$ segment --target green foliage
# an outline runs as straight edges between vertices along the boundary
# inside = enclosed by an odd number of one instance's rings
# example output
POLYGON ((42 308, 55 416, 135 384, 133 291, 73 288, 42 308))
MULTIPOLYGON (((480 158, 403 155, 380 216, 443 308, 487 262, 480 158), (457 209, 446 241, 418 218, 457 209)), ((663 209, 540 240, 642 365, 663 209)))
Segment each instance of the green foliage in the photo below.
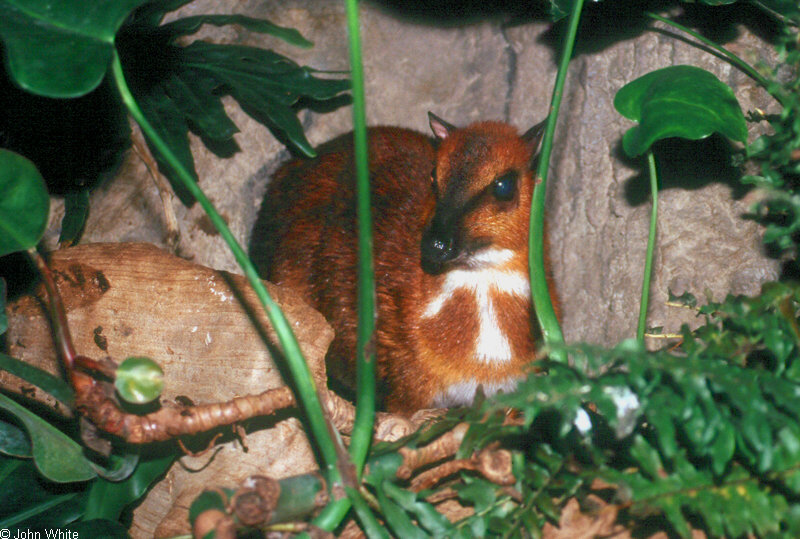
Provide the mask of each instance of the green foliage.
MULTIPOLYGON (((743 181, 763 189, 768 195, 756 204, 750 217, 765 225, 764 242, 778 254, 797 261, 800 238, 800 120, 800 77, 795 77, 779 87, 784 91, 784 108, 780 114, 766 118, 772 129, 772 134, 762 136, 748 147, 748 156, 760 169, 759 174, 746 176, 743 181)), ((787 65, 800 66, 800 53, 795 34, 786 33, 779 50, 785 56, 787 65)))
MULTIPOLYGON (((687 537, 697 525, 713 536, 797 536, 800 531, 800 289, 793 284, 771 283, 755 298, 733 297, 698 309, 706 324, 694 332, 683 328, 683 345, 672 351, 649 352, 630 340, 610 350, 587 347, 562 348, 570 362, 543 362, 547 375, 532 375, 513 393, 481 402, 475 409, 452 411, 437 430, 465 421, 471 425, 458 457, 496 442, 511 451, 517 484, 504 488, 464 471, 452 486, 460 501, 476 510, 473 515, 451 524, 425 499, 430 492, 413 493, 391 478, 399 460, 391 453, 371 463, 367 480, 379 503, 385 525, 398 537, 537 536, 545 522, 556 522, 567 499, 594 493, 625 509, 623 519, 662 514, 674 532, 687 537), (504 422, 506 408, 520 410, 522 426, 504 422), (608 487, 594 491, 598 480, 608 487)), ((305 47, 308 43, 294 31, 240 16, 198 16, 159 26, 165 13, 184 4, 186 0, 123 3, 101 17, 99 8, 89 9, 85 20, 76 20, 85 3, 65 0, 52 15, 45 16, 38 1, 24 14, 18 2, 0 0, 0 34, 9 52, 11 73, 20 85, 50 95, 77 95, 100 83, 111 59, 121 59, 135 99, 166 145, 153 145, 154 153, 168 175, 179 168, 194 171, 186 133, 190 128, 214 143, 231 142, 236 129, 221 107, 220 95, 232 94, 248 113, 272 126, 302 151, 312 153, 291 107, 303 96, 326 100, 347 88, 346 82, 314 78, 313 73, 270 51, 197 42, 183 48, 175 42, 204 24, 237 24, 305 47), (68 56, 70 38, 80 53, 48 80, 54 62, 68 56), (54 49, 37 60, 31 54, 33 42, 45 42, 54 49), (137 67, 142 60, 158 67, 143 78, 137 67), (166 156, 178 156, 178 168, 166 156)), ((142 462, 130 476, 118 483, 99 476, 76 442, 12 400, 0 395, 4 421, 0 421, 0 446, 7 455, 32 456, 28 459, 0 457, 0 527, 68 525, 89 535, 125 536, 116 520, 172 462, 171 457, 142 462)), ((702 137, 716 131, 737 140, 745 140, 744 120, 725 86, 695 67, 679 66, 647 75, 620 90, 618 110, 642 124, 625 135, 625 151, 638 156, 655 140, 669 136, 702 137), (691 118, 689 127, 677 125, 676 117, 691 118), (722 113, 707 105, 715 101, 722 106, 722 113)), ((800 116, 798 81, 773 86, 789 96, 781 115, 770 119, 775 133, 761 139, 748 150, 762 173, 747 180, 771 191, 753 215, 767 225, 766 241, 796 258, 800 224, 799 164, 800 116)), ((4 367, 51 392, 64 390, 0 356, 4 367)), ((191 507, 191 519, 208 507, 227 508, 219 492, 203 493, 191 507)), ((797 17, 797 6, 782 0, 755 3, 786 18, 797 17)), ((362 525, 376 536, 386 532, 354 495, 362 525)), ((118 458, 118 468, 103 475, 119 480, 131 473, 136 458, 118 458)), ((787 38, 784 51, 788 64, 798 65, 797 41, 787 38)), ((554 16, 569 14, 573 2, 551 1, 554 16)), ((11 250, 30 247, 39 240, 35 228, 11 250)), ((418 434, 406 443, 421 444, 433 434, 418 434)), ((79 218, 82 198, 71 201, 79 218)), ((733 3, 726 0, 706 0, 706 4, 733 3)), ((0 223, 15 210, 0 212, 0 223)), ((66 227, 73 238, 78 225, 66 227)))
POLYGON ((101 537, 105 539, 127 539, 130 537, 127 527, 117 522, 101 519, 94 520, 75 522, 65 527, 69 531, 74 533, 73 537, 101 537))
POLYGON ((800 285, 771 283, 756 298, 730 297, 724 302, 705 305, 698 311, 706 323, 694 333, 684 328, 684 345, 675 351, 648 352, 634 341, 625 341, 610 351, 587 346, 569 348, 571 363, 548 362, 548 375, 533 374, 513 393, 499 396, 470 411, 451 412, 446 424, 467 421, 472 425, 462 448, 464 455, 497 441, 514 452, 514 469, 518 482, 510 491, 480 478, 466 476, 454 487, 461 501, 475 509, 475 514, 454 524, 436 519, 425 521, 434 509, 422 496, 409 493, 380 475, 372 483, 387 521, 398 536, 411 534, 410 522, 423 525, 410 536, 445 536, 454 537, 515 536, 540 528, 546 521, 558 521, 561 506, 572 496, 585 497, 590 491, 627 510, 628 519, 662 513, 675 533, 686 537, 699 525, 714 537, 775 534, 789 537, 797 527, 797 507, 800 503, 800 336, 796 318, 800 309, 800 285), (525 421, 520 427, 502 423, 506 408, 519 410, 525 421), (592 490, 598 480, 606 487, 592 490))
POLYGON ((0 529, 24 529, 44 527, 62 527, 78 519, 82 513, 85 495, 83 484, 71 485, 56 484, 45 480, 38 474, 33 461, 0 456, 0 518, 0 529))
POLYGON ((133 10, 148 0, 122 0, 110 3, 100 3, 89 0, 1 0, 0 5, 0 36, 5 46, 10 74, 21 87, 31 92, 50 97, 68 98, 83 95, 96 88, 105 75, 111 60, 115 35, 123 22, 133 10))
POLYGON ((46 227, 49 211, 49 198, 42 178, 34 165, 27 159, 13 152, 0 149, 0 256, 34 247, 42 236, 46 227))
POLYGON ((51 481, 60 482, 69 482, 84 481, 97 476, 89 462, 83 455, 81 446, 46 421, 6 396, 0 394, 0 409, 12 414, 25 428, 31 440, 33 458, 40 472, 51 481))
MULTIPOLYGON (((135 98, 145 115, 176 154, 185 168, 197 179, 187 135, 190 126, 202 139, 217 144, 233 144, 233 136, 238 130, 224 110, 221 99, 224 94, 232 95, 248 114, 271 129, 306 155, 315 155, 292 108, 301 97, 319 100, 331 99, 350 87, 345 80, 316 78, 312 69, 299 66, 287 58, 272 51, 238 45, 222 45, 196 41, 184 48, 175 41, 195 31, 203 24, 225 25, 238 24, 252 31, 273 35, 295 45, 304 47, 311 46, 297 31, 280 27, 268 22, 237 15, 224 16, 218 15, 196 16, 157 26, 170 5, 160 10, 152 3, 141 12, 135 13, 129 25, 123 27, 118 40, 121 58, 135 98), (141 64, 152 71, 154 58, 158 60, 155 69, 159 76, 142 77, 135 67, 141 64)), ((193 199, 175 178, 176 172, 166 161, 161 151, 148 139, 151 151, 183 202, 190 203, 193 199)))
POLYGON ((138 404, 148 403, 159 397, 163 389, 164 384, 163 371, 159 365, 151 359, 146 357, 128 357, 117 368, 114 386, 121 397, 128 402, 138 404))
POLYGON ((800 19, 800 5, 794 0, 753 0, 753 3, 769 13, 783 17, 786 22, 792 22, 796 26, 800 19))
POLYGON ((74 395, 72 388, 62 379, 22 361, 0 353, 0 369, 4 370, 41 389, 68 406, 72 406, 74 395))
POLYGON ((138 462, 135 471, 128 473, 124 479, 116 481, 100 477, 89 486, 86 500, 85 511, 82 517, 85 520, 101 519, 114 521, 118 519, 125 508, 146 494, 147 490, 166 472, 175 460, 175 456, 171 454, 138 462))
POLYGON ((712 74, 700 68, 685 65, 668 67, 651 72, 627 84, 616 93, 614 107, 624 116, 641 123, 626 132, 623 138, 623 147, 629 156, 638 156, 645 152, 655 141, 670 137, 680 137, 694 140, 704 138, 716 132, 738 141, 745 142, 747 137, 745 119, 733 91, 712 74))
MULTIPOLYGON (((800 5, 794 0, 681 0, 686 3, 701 3, 710 6, 730 5, 738 2, 745 3, 745 2, 754 4, 764 11, 780 19, 785 23, 797 26, 800 19, 800 5)), ((551 20, 557 21, 571 13, 574 5, 571 0, 547 0, 551 20)))
POLYGON ((61 226, 61 232, 59 238, 59 244, 64 245, 76 244, 80 237, 88 217, 89 207, 89 189, 78 189, 80 190, 68 192, 65 196, 65 214, 61 226))
POLYGON ((23 529, 68 528, 79 533, 84 532, 91 537, 127 537, 127 528, 116 521, 125 509, 141 497, 157 478, 165 472, 174 460, 173 456, 150 458, 140 463, 136 471, 126 481, 114 482, 101 478, 92 481, 67 484, 50 482, 42 477, 31 460, 5 457, 0 458, 0 528, 23 529))
MULTIPOLYGON (((222 25, 235 24, 256 32, 268 34, 300 47, 312 46, 296 30, 280 27, 268 21, 237 15, 198 15, 159 25, 164 15, 188 1, 159 2, 142 0, 117 2, 111 7, 82 0, 44 1, 23 4, 15 0, 2 0, 0 4, 0 37, 7 48, 9 73, 16 83, 30 92, 51 97, 78 97, 95 89, 106 75, 114 53, 120 55, 136 99, 149 120, 167 141, 185 168, 197 178, 187 136, 190 128, 215 149, 236 147, 232 137, 238 130, 225 112, 221 102, 223 95, 231 94, 245 111, 306 155, 313 155, 313 150, 304 135, 293 106, 302 98, 325 100, 335 97, 350 87, 346 80, 317 78, 313 69, 299 66, 287 58, 272 51, 237 45, 219 45, 196 41, 186 47, 176 44, 177 40, 194 32, 203 24, 222 25)), ((168 165, 160 150, 148 139, 153 154, 181 200, 188 205, 194 200, 177 180, 174 168, 168 165)), ((82 223, 79 212, 72 214, 68 236, 73 236, 82 223)))

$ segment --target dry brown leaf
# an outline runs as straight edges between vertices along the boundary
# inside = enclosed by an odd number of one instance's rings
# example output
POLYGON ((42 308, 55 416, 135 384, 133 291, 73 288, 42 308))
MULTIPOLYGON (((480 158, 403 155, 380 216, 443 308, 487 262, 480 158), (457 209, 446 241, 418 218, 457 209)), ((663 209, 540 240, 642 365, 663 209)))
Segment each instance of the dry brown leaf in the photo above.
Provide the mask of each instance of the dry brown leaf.
MULTIPOLYGON (((188 262, 148 244, 89 244, 53 252, 51 261, 78 353, 99 359, 108 355, 118 362, 129 356, 148 356, 164 368, 166 384, 163 399, 187 397, 196 404, 226 401, 236 396, 258 393, 284 384, 273 358, 277 341, 256 298, 243 277, 220 272, 188 262), (237 297, 241 298, 266 332, 270 345, 266 344, 237 297)), ((318 466, 299 422, 290 418, 247 436, 247 452, 236 442, 228 443, 211 459, 213 452, 181 459, 135 512, 131 534, 135 537, 165 536, 189 532, 188 505, 204 488, 218 485, 235 486, 247 475, 260 474, 280 478, 313 470, 318 466)), ((9 354, 53 373, 59 373, 49 323, 44 315, 44 296, 40 293, 35 297, 23 297, 9 305, 9 354)), ((333 333, 321 315, 301 302, 293 292, 268 284, 268 290, 289 319, 316 380, 325 383, 324 356, 333 333)), ((0 386, 13 391, 29 393, 29 385, 0 371, 0 386)), ((34 398, 47 400, 37 393, 34 398)))

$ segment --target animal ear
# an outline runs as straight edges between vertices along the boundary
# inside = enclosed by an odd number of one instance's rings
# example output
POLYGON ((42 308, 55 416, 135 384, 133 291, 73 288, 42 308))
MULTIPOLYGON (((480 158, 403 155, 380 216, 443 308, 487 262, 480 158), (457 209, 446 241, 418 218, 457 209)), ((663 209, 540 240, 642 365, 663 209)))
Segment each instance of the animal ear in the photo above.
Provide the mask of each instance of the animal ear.
POLYGON ((441 141, 446 138, 452 130, 457 129, 453 125, 440 118, 431 112, 428 112, 430 126, 437 140, 441 141))
POLYGON ((541 122, 535 125, 522 135, 522 138, 528 147, 531 153, 531 158, 529 164, 529 166, 532 170, 536 165, 540 149, 540 145, 548 119, 546 116, 541 122))

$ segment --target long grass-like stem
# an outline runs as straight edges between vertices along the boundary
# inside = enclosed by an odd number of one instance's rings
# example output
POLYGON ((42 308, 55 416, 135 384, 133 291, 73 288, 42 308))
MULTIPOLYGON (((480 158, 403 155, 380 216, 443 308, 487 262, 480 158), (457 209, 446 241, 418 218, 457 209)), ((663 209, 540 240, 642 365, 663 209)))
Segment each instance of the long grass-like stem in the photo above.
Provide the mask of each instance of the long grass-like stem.
POLYGON ((357 379, 357 404, 355 421, 350 443, 350 454, 359 476, 367 455, 371 440, 376 406, 375 371, 375 292, 373 262, 373 244, 368 167, 364 81, 359 26, 357 0, 346 0, 350 56, 353 103, 354 140, 357 188, 358 243, 359 251, 358 286, 357 379))
POLYGON ((640 305, 640 310, 637 329, 637 339, 643 343, 646 329, 646 322, 649 303, 649 296, 657 228, 658 198, 658 182, 655 158, 652 150, 649 150, 647 154, 652 202, 651 215, 644 272, 640 305))
MULTIPOLYGON (((552 150, 555 129, 563 93, 568 67, 572 54, 584 0, 575 0, 568 22, 568 28, 563 45, 562 52, 551 101, 548 120, 543 138, 537 173, 539 183, 535 186, 532 201, 529 228, 529 263, 532 300, 546 345, 558 345, 563 343, 563 335, 551 299, 547 283, 544 256, 544 211, 546 187, 550 157, 552 150)), ((552 355, 555 360, 565 360, 565 355, 556 349, 552 355)))
POLYGON ((778 102, 783 104, 785 98, 777 91, 778 85, 771 84, 770 80, 765 77, 755 68, 738 56, 711 40, 683 25, 654 13, 648 12, 645 14, 651 18, 660 21, 681 31, 691 36, 723 57, 736 67, 740 69, 754 80, 775 98, 778 102))
POLYGON ((131 115, 139 125, 142 131, 174 171, 179 179, 201 205, 211 221, 231 250, 263 306, 281 344, 294 384, 298 399, 302 404, 309 422, 312 433, 322 456, 329 480, 339 484, 343 480, 337 466, 337 443, 344 452, 342 440, 332 435, 336 430, 327 424, 327 417, 323 410, 315 382, 301 351, 299 344, 285 316, 266 290, 253 264, 235 238, 225 222, 159 133, 152 126, 140 109, 126 82, 123 69, 118 55, 115 50, 112 61, 112 69, 114 80, 122 99, 131 115))

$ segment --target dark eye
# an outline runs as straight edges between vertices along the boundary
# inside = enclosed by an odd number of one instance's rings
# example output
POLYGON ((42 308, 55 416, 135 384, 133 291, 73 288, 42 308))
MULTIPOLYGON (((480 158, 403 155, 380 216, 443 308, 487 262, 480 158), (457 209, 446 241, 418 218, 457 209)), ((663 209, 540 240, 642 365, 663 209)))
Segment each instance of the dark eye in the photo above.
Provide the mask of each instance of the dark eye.
POLYGON ((492 195, 499 201, 508 201, 512 200, 515 194, 517 179, 517 172, 509 172, 504 174, 493 181, 491 188, 492 195))

